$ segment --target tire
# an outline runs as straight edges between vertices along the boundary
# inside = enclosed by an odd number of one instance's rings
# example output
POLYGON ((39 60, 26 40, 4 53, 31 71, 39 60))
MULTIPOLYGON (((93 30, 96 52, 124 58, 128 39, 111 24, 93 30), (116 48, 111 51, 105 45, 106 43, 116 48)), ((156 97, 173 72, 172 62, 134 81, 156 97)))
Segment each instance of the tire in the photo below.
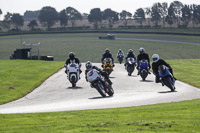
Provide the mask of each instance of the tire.
POLYGON ((165 85, 169 88, 170 88, 170 89, 172 92, 175 91, 175 87, 174 86, 170 81, 170 77, 168 76, 162 79, 163 80, 165 85))
POLYGON ((114 91, 113 89, 110 85, 108 95, 111 96, 113 96, 114 92, 114 91))
POLYGON ((141 71, 143 70, 140 70, 140 75, 143 81, 145 81, 145 80, 148 75, 148 71, 142 73, 141 71))
POLYGON ((97 89, 99 93, 100 93, 102 97, 106 97, 106 93, 103 85, 99 80, 97 84, 97 89))
POLYGON ((72 83, 72 87, 76 87, 76 81, 74 76, 73 75, 71 82, 72 83))
POLYGON ((132 72, 133 74, 134 68, 130 67, 130 66, 127 67, 128 75, 129 76, 131 76, 132 72))

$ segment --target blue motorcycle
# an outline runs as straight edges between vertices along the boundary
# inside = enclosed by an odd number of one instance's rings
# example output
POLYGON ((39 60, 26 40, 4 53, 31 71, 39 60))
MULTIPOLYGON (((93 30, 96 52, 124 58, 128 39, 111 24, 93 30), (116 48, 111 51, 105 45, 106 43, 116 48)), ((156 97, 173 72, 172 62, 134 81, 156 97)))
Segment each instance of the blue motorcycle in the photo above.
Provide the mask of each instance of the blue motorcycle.
POLYGON ((160 76, 162 84, 167 86, 167 87, 171 89, 171 91, 175 91, 175 80, 173 76, 170 72, 166 67, 165 65, 162 65, 158 67, 159 76, 160 76))
POLYGON ((139 66, 139 73, 143 81, 145 81, 145 80, 149 73, 149 66, 148 61, 143 59, 143 60, 140 61, 139 66))

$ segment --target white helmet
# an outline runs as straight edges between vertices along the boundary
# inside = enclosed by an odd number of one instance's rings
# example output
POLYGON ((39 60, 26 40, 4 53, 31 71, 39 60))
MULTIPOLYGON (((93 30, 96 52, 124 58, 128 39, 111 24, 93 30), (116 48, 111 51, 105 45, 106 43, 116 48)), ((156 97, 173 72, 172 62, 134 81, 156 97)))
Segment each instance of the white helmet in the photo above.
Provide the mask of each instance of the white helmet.
POLYGON ((140 53, 144 53, 145 49, 141 47, 139 50, 140 53))
POLYGON ((157 54, 155 54, 152 56, 153 62, 157 62, 159 59, 159 55, 157 54))
POLYGON ((85 64, 86 68, 87 69, 91 69, 92 67, 92 63, 89 61, 85 64))

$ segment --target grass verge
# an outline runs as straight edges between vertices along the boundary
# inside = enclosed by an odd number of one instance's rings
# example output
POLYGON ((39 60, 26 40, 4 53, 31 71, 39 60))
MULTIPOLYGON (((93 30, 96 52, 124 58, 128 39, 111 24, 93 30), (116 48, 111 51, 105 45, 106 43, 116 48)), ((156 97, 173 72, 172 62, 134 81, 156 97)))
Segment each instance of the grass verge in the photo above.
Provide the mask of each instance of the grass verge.
POLYGON ((199 111, 200 103, 200 99, 198 100, 186 101, 182 102, 161 104, 145 106, 124 108, 111 109, 99 110, 75 111, 66 112, 48 113, 24 114, 20 114, 0 115, 0 132, 5 132, 27 133, 27 132, 32 133, 40 132, 43 133, 47 132, 58 133, 95 133, 99 132, 104 133, 110 132, 111 133, 131 133, 136 132, 151 133, 155 132, 186 133, 198 133, 200 130, 200 109, 199 111))
POLYGON ((64 64, 64 62, 56 62, 40 61, 20 60, 0 60, 0 76, 1 74, 0 83, 0 104, 1 104, 12 101, 24 96, 28 93, 34 89, 47 79, 50 76, 61 68, 64 64))

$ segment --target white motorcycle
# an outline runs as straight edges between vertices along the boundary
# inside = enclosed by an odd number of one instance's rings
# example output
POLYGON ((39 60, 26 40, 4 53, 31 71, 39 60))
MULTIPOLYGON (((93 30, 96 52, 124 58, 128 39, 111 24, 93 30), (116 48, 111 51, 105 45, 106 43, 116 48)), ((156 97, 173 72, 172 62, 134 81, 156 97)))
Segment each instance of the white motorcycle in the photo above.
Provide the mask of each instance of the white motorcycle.
POLYGON ((74 63, 72 63, 67 66, 68 67, 64 66, 66 67, 68 76, 67 77, 68 79, 72 85, 73 88, 74 86, 75 88, 76 84, 80 78, 80 67, 82 66, 74 63))
POLYGON ((102 75, 101 75, 94 69, 90 70, 87 74, 87 78, 89 83, 90 81, 92 89, 93 87, 97 89, 97 90, 101 95, 102 97, 106 97, 106 93, 110 96, 112 96, 114 94, 114 90, 113 90, 112 86, 109 85, 109 84, 102 75))
POLYGON ((131 75, 133 72, 135 68, 136 64, 135 60, 133 60, 135 59, 131 57, 127 59, 126 62, 126 69, 127 71, 129 76, 131 76, 131 75))

